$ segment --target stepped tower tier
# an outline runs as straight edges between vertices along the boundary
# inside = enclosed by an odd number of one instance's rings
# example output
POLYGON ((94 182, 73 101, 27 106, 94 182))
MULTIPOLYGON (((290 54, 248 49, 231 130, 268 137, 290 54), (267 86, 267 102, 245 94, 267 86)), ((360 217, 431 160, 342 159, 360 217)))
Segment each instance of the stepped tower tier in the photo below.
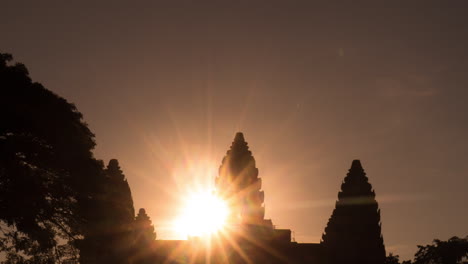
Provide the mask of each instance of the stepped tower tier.
POLYGON ((223 160, 219 170, 219 175, 216 179, 216 185, 218 194, 228 202, 231 210, 231 215, 229 221, 234 224, 241 224, 264 225, 265 221, 264 218, 265 210, 263 206, 264 200, 264 194, 261 190, 262 182, 258 175, 259 173, 256 167, 255 160, 242 133, 237 133, 231 146, 223 160))
POLYGON ((375 197, 375 193, 371 186, 359 160, 354 160, 348 173, 341 186, 341 190, 338 194, 338 201, 322 237, 323 245, 328 257, 328 264, 339 264, 343 263, 358 264, 383 264, 385 259, 385 249, 381 232, 380 211, 375 197))

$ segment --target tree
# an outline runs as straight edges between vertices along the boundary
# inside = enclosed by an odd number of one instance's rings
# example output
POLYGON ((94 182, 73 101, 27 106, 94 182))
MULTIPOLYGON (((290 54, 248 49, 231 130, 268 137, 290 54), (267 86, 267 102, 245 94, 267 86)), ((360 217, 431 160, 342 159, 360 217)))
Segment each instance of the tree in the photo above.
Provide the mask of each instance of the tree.
POLYGON ((388 264, 400 264, 399 257, 399 255, 393 255, 391 252, 386 258, 385 262, 383 263, 388 264))
MULTIPOLYGON (((388 264, 400 264, 399 255, 393 255, 391 252, 386 258, 385 262, 383 263, 388 264)), ((404 261, 400 263, 402 264, 411 264, 413 263, 409 260, 404 261)))
POLYGON ((459 238, 455 236, 451 238, 447 241, 443 241, 435 239, 431 245, 424 246, 418 245, 418 250, 415 256, 414 264, 456 264, 461 263, 462 260, 468 258, 468 236, 464 238, 459 238))
POLYGON ((18 257, 42 256, 46 259, 59 258, 58 249, 63 241, 75 241, 86 232, 86 225, 92 212, 93 200, 97 195, 102 179, 102 163, 93 157, 92 150, 95 146, 94 137, 75 106, 37 83, 32 81, 25 66, 19 63, 13 64, 11 54, 0 54, 0 142, 0 228, 4 235, 1 239, 1 246, 8 254, 18 252, 18 257))
POLYGON ((375 193, 363 169, 359 160, 354 160, 348 173, 341 186, 341 190, 338 194, 338 200, 335 208, 330 218, 322 238, 322 244, 325 250, 328 263, 382 264, 385 260, 385 249, 381 233, 380 214, 377 201, 375 199, 375 193))

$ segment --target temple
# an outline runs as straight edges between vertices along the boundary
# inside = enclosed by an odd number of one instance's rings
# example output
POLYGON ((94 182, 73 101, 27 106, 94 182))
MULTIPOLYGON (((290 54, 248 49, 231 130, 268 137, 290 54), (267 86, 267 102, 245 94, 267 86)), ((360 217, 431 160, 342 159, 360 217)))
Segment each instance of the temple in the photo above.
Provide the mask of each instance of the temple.
POLYGON ((265 219, 264 193, 262 189, 262 182, 254 158, 242 133, 238 132, 235 136, 233 143, 222 161, 218 175, 215 180, 217 194, 227 202, 231 211, 229 216, 226 230, 219 235, 216 240, 205 243, 199 239, 183 240, 156 240, 149 251, 147 257, 148 263, 281 263, 354 264, 383 264, 385 260, 385 249, 381 232, 380 213, 374 192, 363 169, 359 160, 354 160, 349 171, 342 184, 337 201, 320 243, 299 243, 291 241, 291 230, 285 229, 276 229, 271 219, 265 219))
POLYGON ((263 206, 264 198, 264 193, 261 189, 261 180, 258 176, 258 170, 255 164, 255 160, 250 151, 242 133, 237 133, 230 149, 225 156, 219 169, 219 175, 216 179, 216 188, 219 195, 229 202, 231 210, 230 222, 233 224, 246 224, 272 226, 271 221, 264 220, 265 210, 263 206))
POLYGON ((338 201, 326 228, 322 238, 323 249, 327 254, 327 262, 332 263, 370 264, 379 263, 383 263, 385 259, 385 249, 381 233, 380 214, 377 201, 375 199, 375 193, 371 186, 359 160, 354 160, 349 171, 342 184, 341 190, 338 194, 338 201), (340 254, 335 254, 335 252, 340 252, 340 254))
POLYGON ((291 242, 291 231, 275 229, 270 219, 264 219, 265 214, 264 201, 264 193, 261 189, 262 183, 261 178, 258 177, 259 172, 256 167, 255 160, 250 151, 242 133, 237 133, 230 149, 225 156, 219 169, 219 175, 216 179, 216 188, 219 195, 227 202, 231 212, 229 219, 229 226, 232 231, 232 237, 240 233, 245 236, 255 237, 256 240, 276 242, 291 242))

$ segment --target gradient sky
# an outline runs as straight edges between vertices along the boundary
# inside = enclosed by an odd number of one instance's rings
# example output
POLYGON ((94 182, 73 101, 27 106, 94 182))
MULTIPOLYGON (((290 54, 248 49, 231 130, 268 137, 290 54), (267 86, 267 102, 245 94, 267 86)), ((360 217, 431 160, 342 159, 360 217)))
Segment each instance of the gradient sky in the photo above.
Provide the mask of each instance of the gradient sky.
POLYGON ((381 211, 384 241, 388 250, 408 259, 415 253, 417 244, 428 244, 435 238, 443 239, 468 235, 468 58, 468 1, 349 1, 335 2, 242 0, 238 1, 18 1, 2 1, 0 23, 0 51, 12 53, 16 60, 26 64, 33 79, 77 105, 97 139, 96 157, 107 161, 112 158, 118 158, 131 186, 136 209, 145 207, 154 222, 159 239, 174 239, 178 236, 169 228, 185 192, 197 184, 212 185, 218 168, 237 131, 243 131, 257 162, 265 193, 266 215, 279 228, 292 229, 298 242, 319 242, 334 205, 341 183, 354 159, 360 159, 376 192, 381 211))

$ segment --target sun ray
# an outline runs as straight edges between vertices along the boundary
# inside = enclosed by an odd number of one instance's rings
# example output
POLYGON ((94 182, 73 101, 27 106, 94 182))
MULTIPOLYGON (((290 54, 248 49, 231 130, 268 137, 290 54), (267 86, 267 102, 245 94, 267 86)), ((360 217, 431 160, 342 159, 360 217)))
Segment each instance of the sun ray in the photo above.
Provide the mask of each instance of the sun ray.
POLYGON ((222 231, 218 233, 215 237, 217 244, 217 248, 219 248, 218 253, 219 251, 222 255, 221 256, 223 259, 223 263, 228 263, 228 257, 225 250, 224 244, 221 239, 221 237, 224 233, 225 232, 223 229, 222 231))
POLYGON ((192 193, 186 196, 183 207, 178 218, 174 223, 174 227, 176 231, 183 235, 199 237, 204 237, 211 235, 220 230, 225 226, 229 210, 227 204, 213 193, 205 191, 206 192, 198 192, 192 193))
POLYGON ((227 241, 239 255, 242 259, 248 263, 248 264, 253 263, 252 261, 242 249, 238 243, 228 234, 224 233, 225 234, 224 239, 225 237, 225 241, 227 241))
POLYGON ((244 232, 239 232, 239 233, 243 238, 269 253, 279 259, 287 262, 287 258, 279 253, 271 247, 270 247, 262 241, 260 241, 254 237, 249 234, 245 234, 244 232))

